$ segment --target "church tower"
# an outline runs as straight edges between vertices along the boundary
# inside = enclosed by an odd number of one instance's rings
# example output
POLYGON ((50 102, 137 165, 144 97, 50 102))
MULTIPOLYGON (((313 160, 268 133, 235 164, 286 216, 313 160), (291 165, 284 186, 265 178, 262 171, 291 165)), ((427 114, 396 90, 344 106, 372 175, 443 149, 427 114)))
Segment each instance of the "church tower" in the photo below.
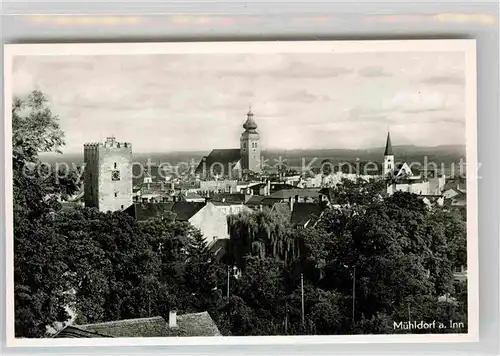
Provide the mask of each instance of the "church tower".
POLYGON ((240 139, 240 143, 241 165, 243 170, 249 170, 257 173, 261 173, 261 161, 260 163, 261 156, 260 137, 257 131, 257 125, 252 117, 254 116, 250 108, 247 114, 247 119, 243 126, 245 130, 242 134, 240 139))
POLYGON ((114 137, 108 137, 105 142, 95 143, 88 143, 84 145, 84 162, 85 166, 84 175, 84 196, 85 206, 90 207, 94 207, 103 212, 110 211, 124 210, 133 204, 132 191, 132 143, 116 141, 114 137))
POLYGON ((392 149, 391 141, 390 137, 390 133, 388 131, 385 150, 384 155, 384 157, 383 176, 386 177, 394 172, 395 167, 394 156, 392 149))

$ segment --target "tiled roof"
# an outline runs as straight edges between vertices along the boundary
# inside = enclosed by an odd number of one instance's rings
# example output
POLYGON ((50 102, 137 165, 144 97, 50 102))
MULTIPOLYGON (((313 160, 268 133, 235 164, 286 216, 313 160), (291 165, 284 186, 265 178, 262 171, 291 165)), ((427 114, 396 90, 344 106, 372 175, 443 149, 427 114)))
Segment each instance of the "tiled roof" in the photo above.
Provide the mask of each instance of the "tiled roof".
POLYGON ((277 191, 271 194, 270 197, 275 198, 286 199, 297 196, 302 197, 319 197, 320 193, 319 194, 319 189, 314 189, 316 188, 310 189, 307 188, 303 189, 299 189, 295 188, 297 189, 285 189, 277 191))
POLYGON ((210 168, 214 165, 213 168, 214 173, 220 173, 218 170, 221 163, 224 167, 225 172, 227 175, 228 165, 236 164, 241 158, 240 148, 236 149, 216 149, 212 150, 210 154, 204 157, 196 169, 196 173, 203 173, 203 169, 207 169, 206 170, 205 174, 210 175, 210 168), (216 165, 213 164, 217 163, 216 165))
POLYGON ((251 206, 260 205, 265 197, 265 196, 258 195, 254 195, 250 197, 245 204, 251 206))
POLYGON ((219 202, 234 203, 240 204, 244 203, 246 199, 246 195, 245 194, 237 193, 219 193, 221 194, 216 194, 211 197, 211 200, 215 202, 219 202))
POLYGON ((291 216, 290 204, 285 202, 286 203, 275 203, 272 207, 271 209, 278 212, 280 214, 285 217, 290 218, 291 216))
POLYGON ((315 203, 296 203, 293 205, 293 209, 291 217, 291 221, 293 224, 302 225, 306 224, 310 220, 316 221, 320 216, 324 208, 322 205, 315 203))
POLYGON ((221 336, 220 332, 208 312, 202 312, 200 313, 186 314, 177 316, 177 327, 170 328, 167 320, 160 316, 151 318, 131 319, 92 324, 68 326, 53 337, 57 338, 71 338, 76 337, 80 338, 99 337, 110 337, 114 338, 127 337, 159 337, 182 336, 221 336))
POLYGON ((206 203, 204 202, 175 202, 172 207, 171 211, 175 213, 177 215, 177 219, 181 220, 186 221, 188 220, 206 205, 206 203))
POLYGON ((138 221, 145 221, 152 218, 164 216, 171 212, 176 214, 178 220, 184 221, 188 220, 206 205, 204 202, 156 202, 150 202, 146 203, 135 203, 125 210, 128 213, 138 221))
POLYGON ((74 326, 67 326, 59 332, 52 337, 57 338, 109 338, 110 336, 100 334, 93 332, 87 331, 78 327, 74 326))

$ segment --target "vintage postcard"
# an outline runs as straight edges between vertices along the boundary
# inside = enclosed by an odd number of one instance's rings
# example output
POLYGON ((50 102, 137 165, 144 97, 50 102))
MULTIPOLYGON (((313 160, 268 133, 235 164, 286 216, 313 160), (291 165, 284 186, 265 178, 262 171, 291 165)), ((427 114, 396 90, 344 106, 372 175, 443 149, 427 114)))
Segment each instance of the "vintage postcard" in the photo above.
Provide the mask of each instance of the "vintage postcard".
POLYGON ((478 340, 477 181, 480 177, 476 153, 476 49, 474 40, 403 40, 395 41, 361 41, 81 44, 10 45, 5 47, 7 266, 7 321, 9 346, 154 345, 397 342, 457 342, 478 340))

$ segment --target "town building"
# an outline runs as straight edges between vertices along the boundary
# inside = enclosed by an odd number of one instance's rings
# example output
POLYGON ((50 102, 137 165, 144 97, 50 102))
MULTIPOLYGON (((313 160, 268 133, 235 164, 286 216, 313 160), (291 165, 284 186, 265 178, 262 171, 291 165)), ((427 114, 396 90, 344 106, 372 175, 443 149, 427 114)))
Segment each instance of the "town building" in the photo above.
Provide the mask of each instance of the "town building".
POLYGON ((245 130, 241 135, 240 140, 240 148, 226 149, 213 149, 208 156, 204 156, 195 171, 195 174, 203 179, 209 179, 216 176, 229 177, 237 178, 242 176, 244 172, 250 171, 254 173, 261 173, 261 153, 260 136, 257 130, 258 126, 254 120, 254 115, 250 109, 247 114, 247 119, 243 126, 245 130))
POLYGON ((105 142, 95 143, 88 143, 84 145, 84 162, 85 166, 84 175, 84 202, 86 207, 94 207, 104 212, 111 211, 123 210, 127 208, 132 204, 133 196, 132 188, 133 184, 132 179, 132 143, 116 141, 115 137, 108 137, 105 142))

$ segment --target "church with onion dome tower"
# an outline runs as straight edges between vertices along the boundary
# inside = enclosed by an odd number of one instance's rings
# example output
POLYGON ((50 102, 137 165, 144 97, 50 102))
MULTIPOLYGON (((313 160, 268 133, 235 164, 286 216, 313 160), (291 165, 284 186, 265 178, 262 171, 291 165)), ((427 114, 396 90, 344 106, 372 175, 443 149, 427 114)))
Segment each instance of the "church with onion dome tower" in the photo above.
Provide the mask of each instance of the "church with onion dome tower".
POLYGON ((261 152, 260 137, 257 129, 258 127, 254 119, 254 115, 250 107, 247 117, 243 125, 244 131, 240 137, 240 148, 232 149, 213 149, 208 156, 204 156, 196 169, 196 174, 206 178, 216 176, 224 177, 228 176, 236 177, 239 172, 246 172, 250 171, 254 173, 261 173, 262 169, 261 164, 261 152))
POLYGON ((253 116, 254 116, 250 108, 247 114, 247 119, 243 126, 245 130, 241 135, 240 142, 240 146, 241 166, 243 170, 248 170, 257 173, 261 173, 261 165, 260 158, 261 156, 260 137, 257 131, 257 125, 254 120, 253 116))

